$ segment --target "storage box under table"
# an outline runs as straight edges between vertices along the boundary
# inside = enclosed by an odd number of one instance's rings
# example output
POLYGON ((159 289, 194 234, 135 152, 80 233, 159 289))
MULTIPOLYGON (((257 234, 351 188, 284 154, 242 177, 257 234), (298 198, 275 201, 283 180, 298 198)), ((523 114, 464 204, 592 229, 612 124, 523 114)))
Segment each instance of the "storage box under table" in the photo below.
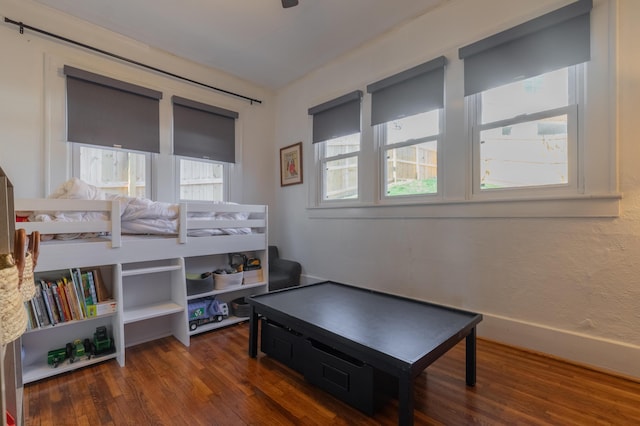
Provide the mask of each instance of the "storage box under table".
POLYGON ((397 380, 390 376, 362 362, 321 343, 270 320, 263 318, 261 322, 261 351, 292 369, 304 375, 306 380, 369 415, 373 415, 377 407, 384 403, 392 396, 397 396, 397 380))
POLYGON ((304 370, 305 379, 349 404, 369 415, 373 415, 376 403, 374 380, 374 369, 370 366, 337 351, 316 341, 306 340, 306 347, 307 361, 304 370))
POLYGON ((273 322, 263 319, 261 330, 261 350, 265 353, 287 366, 303 374, 305 357, 305 339, 302 335, 273 322))

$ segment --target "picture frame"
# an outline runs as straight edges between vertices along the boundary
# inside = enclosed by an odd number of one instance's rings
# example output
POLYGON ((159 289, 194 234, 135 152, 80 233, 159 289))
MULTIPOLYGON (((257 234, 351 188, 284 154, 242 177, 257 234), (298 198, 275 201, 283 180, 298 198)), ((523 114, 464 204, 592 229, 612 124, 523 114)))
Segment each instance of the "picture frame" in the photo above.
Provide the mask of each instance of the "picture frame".
POLYGON ((303 183, 303 174, 302 151, 302 142, 297 143, 280 149, 280 169, 281 187, 303 183))

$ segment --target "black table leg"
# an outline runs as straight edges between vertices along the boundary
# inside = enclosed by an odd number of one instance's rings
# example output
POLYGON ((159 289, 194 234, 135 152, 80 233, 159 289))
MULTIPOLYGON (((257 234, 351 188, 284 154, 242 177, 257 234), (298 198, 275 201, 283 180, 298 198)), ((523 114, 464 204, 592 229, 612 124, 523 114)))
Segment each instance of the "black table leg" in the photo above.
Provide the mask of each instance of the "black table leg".
POLYGON ((406 426, 413 425, 414 406, 413 391, 413 378, 409 372, 399 377, 399 390, 398 394, 399 406, 398 418, 399 418, 398 424, 401 426, 406 426))
POLYGON ((250 308, 250 312, 249 347, 248 352, 250 357, 255 358, 257 355, 258 333, 258 315, 253 304, 250 308))
POLYGON ((470 332, 466 339, 466 384, 469 386, 475 386, 476 380, 476 327, 473 327, 470 332))

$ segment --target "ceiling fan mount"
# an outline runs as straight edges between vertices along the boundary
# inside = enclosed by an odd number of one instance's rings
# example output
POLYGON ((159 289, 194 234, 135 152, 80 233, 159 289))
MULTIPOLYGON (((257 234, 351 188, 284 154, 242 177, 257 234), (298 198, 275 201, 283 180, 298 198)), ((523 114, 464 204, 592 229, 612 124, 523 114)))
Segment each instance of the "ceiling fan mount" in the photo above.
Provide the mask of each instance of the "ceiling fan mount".
POLYGON ((298 5, 298 0, 281 0, 282 2, 282 7, 284 8, 288 8, 293 7, 298 5))

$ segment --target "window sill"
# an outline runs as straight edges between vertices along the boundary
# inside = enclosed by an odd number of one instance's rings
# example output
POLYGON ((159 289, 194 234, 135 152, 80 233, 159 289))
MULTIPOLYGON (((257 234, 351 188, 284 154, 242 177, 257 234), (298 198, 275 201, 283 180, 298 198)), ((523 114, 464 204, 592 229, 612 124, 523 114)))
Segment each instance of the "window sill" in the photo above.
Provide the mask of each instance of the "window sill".
POLYGON ((620 216, 620 202, 622 194, 590 195, 554 198, 532 198, 488 200, 441 200, 436 202, 405 204, 380 204, 347 202, 334 205, 307 207, 309 217, 321 219, 326 218, 347 219, 366 218, 374 219, 413 218, 614 218, 620 216))

